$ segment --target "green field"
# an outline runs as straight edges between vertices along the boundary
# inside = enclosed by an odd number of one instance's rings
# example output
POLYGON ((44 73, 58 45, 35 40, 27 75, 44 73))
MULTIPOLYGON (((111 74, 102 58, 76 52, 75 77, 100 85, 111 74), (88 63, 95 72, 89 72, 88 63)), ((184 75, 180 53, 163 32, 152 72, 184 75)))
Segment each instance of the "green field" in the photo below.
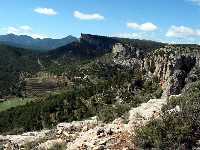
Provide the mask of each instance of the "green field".
POLYGON ((25 99, 19 98, 12 98, 14 99, 10 99, 6 101, 0 103, 0 112, 7 110, 11 108, 19 106, 24 105, 29 102, 34 100, 34 98, 23 98, 25 99))

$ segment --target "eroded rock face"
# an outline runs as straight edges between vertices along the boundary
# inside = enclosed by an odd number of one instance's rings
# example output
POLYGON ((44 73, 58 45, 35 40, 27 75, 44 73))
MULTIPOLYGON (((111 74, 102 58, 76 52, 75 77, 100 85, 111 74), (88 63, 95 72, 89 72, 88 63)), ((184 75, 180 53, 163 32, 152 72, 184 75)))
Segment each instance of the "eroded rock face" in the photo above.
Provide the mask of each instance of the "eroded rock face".
POLYGON ((165 47, 155 54, 154 58, 153 59, 155 63, 155 66, 150 66, 151 68, 155 67, 155 70, 153 72, 154 76, 158 77, 158 78, 162 83, 163 88, 166 90, 167 90, 167 95, 172 95, 179 94, 184 86, 185 84, 185 80, 190 72, 194 67, 198 65, 198 63, 195 63, 199 60, 198 56, 194 56, 192 50, 191 54, 187 54, 183 52, 182 53, 178 53, 180 50, 173 47, 165 47))
POLYGON ((118 43, 113 46, 112 54, 113 52, 113 60, 115 64, 130 68, 140 68, 140 66, 142 62, 139 58, 141 54, 140 49, 135 48, 130 46, 131 45, 123 45, 122 43, 118 43))
POLYGON ((132 108, 129 113, 130 114, 129 119, 129 126, 135 127, 139 126, 143 126, 148 122, 153 119, 155 119, 160 116, 161 109, 163 105, 167 103, 166 98, 163 98, 159 99, 152 99, 150 100, 146 103, 140 104, 142 105, 136 108, 132 108))
POLYGON ((39 132, 28 132, 21 135, 12 135, 0 136, 0 142, 5 143, 4 146, 4 150, 17 150, 19 149, 25 145, 29 143, 36 142, 38 142, 47 137, 50 136, 51 130, 43 130, 39 132))
MULTIPOLYGON (((118 43, 113 46, 113 60, 115 64, 130 68, 139 70, 145 72, 144 76, 152 78, 152 77, 156 77, 160 82, 161 85, 163 89, 163 90, 167 92, 163 95, 179 94, 186 83, 186 79, 190 73, 193 68, 198 66, 199 68, 200 56, 199 47, 185 47, 168 45, 162 48, 156 49, 158 50, 153 50, 148 53, 143 52, 146 50, 141 51, 140 49, 139 49, 118 43)), ((193 78, 195 78, 194 75, 193 78)))

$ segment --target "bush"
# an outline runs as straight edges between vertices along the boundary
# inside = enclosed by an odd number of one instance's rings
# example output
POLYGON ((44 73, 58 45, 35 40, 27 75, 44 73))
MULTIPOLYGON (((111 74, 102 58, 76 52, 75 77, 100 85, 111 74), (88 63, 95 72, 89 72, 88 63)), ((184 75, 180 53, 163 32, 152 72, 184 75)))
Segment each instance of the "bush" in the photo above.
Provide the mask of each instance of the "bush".
POLYGON ((126 104, 122 104, 124 105, 109 106, 104 106, 103 109, 102 107, 98 113, 98 115, 99 119, 103 121, 103 122, 107 122, 107 123, 112 121, 117 118, 122 116, 126 112, 129 110, 130 110, 130 106, 126 104))

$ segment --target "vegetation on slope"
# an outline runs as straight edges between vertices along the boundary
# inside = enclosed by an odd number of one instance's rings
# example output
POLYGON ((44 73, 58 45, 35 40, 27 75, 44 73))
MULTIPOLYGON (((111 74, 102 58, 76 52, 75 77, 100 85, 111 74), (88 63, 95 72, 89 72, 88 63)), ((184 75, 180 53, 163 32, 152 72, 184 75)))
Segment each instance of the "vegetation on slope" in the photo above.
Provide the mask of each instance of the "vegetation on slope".
MULTIPOLYGON (((121 68, 120 66, 116 66, 110 63, 106 63, 98 60, 99 61, 92 61, 88 63, 83 63, 82 65, 74 66, 73 70, 67 71, 65 73, 74 77, 82 77, 77 79, 74 79, 73 83, 74 83, 73 87, 60 94, 55 95, 51 95, 47 97, 27 104, 23 106, 16 107, 6 111, 0 112, 0 133, 13 133, 26 131, 37 130, 48 127, 52 127, 60 122, 66 122, 76 120, 80 120, 89 117, 97 115, 102 120, 106 122, 111 121, 117 117, 122 115, 132 107, 136 106, 142 102, 147 101, 152 98, 160 97, 162 92, 158 83, 158 82, 151 80, 143 80, 142 77, 134 73, 134 70, 130 70, 125 68, 121 68)), ((100 59, 104 60, 103 58, 100 59)))
POLYGON ((162 113, 163 113, 162 117, 158 120, 154 120, 144 127, 138 130, 137 135, 137 143, 138 147, 146 149, 156 148, 159 149, 165 149, 166 147, 170 149, 191 149, 197 146, 197 142, 200 138, 200 101, 200 82, 196 81, 187 85, 183 93, 180 97, 176 97, 169 99, 167 105, 163 107, 162 113), (169 110, 175 109, 176 105, 180 107, 180 111, 174 111, 170 113, 169 110))
MULTIPOLYGON (((6 56, 9 61, 8 63, 6 59, 1 59, 0 63, 5 63, 1 66, 4 69, 0 75, 4 75, 0 81, 5 83, 0 84, 0 88, 4 88, 2 95, 20 95, 23 88, 23 83, 20 79, 20 74, 23 72, 29 72, 32 76, 41 69, 36 58, 40 57, 41 62, 44 67, 45 71, 58 75, 64 74, 72 83, 72 87, 60 94, 48 96, 28 103, 24 105, 13 108, 0 112, 0 133, 12 133, 36 130, 48 127, 52 127, 59 122, 76 120, 80 120, 88 117, 97 115, 102 120, 106 122, 111 121, 117 117, 122 115, 132 107, 135 107, 141 103, 147 101, 151 98, 161 97, 162 91, 157 80, 145 78, 142 72, 114 64, 112 58, 111 52, 112 44, 116 42, 122 42, 121 39, 111 39, 107 37, 84 35, 80 43, 78 41, 50 52, 36 55, 31 52, 21 49, 14 48, 7 46, 3 46, 2 53, 5 51, 4 57, 6 56), (6 63, 8 64, 9 68, 7 68, 6 63), (7 85, 7 87, 3 87, 3 85, 7 85)), ((155 47, 160 45, 160 43, 151 43, 150 49, 155 46, 155 47)), ((138 44, 134 41, 129 41, 128 39, 123 39, 129 43, 138 44)), ((143 41, 136 41, 139 43, 143 41)))
POLYGON ((0 97, 5 96, 12 95, 16 95, 20 96, 21 95, 21 91, 23 87, 21 81, 20 82, 20 77, 21 73, 26 72, 34 73, 38 71, 40 67, 39 67, 35 58, 35 55, 30 51, 24 49, 12 47, 4 45, 0 45, 0 97))
POLYGON ((3 102, 0 102, 0 112, 5 111, 12 108, 23 105, 27 104, 29 102, 35 100, 32 98, 12 98, 3 102))

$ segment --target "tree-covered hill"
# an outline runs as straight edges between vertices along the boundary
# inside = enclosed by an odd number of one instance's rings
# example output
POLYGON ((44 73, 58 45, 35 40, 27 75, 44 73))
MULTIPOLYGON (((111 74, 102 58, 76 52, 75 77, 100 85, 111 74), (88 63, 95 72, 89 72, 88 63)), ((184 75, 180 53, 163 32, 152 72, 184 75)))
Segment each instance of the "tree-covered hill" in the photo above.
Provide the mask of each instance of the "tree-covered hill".
POLYGON ((25 49, 13 47, 5 45, 0 45, 0 96, 15 95, 16 95, 20 94, 20 90, 21 86, 20 81, 20 76, 23 76, 23 73, 27 72, 32 73, 33 73, 37 72, 40 68, 36 60, 36 54, 33 52, 25 49))

